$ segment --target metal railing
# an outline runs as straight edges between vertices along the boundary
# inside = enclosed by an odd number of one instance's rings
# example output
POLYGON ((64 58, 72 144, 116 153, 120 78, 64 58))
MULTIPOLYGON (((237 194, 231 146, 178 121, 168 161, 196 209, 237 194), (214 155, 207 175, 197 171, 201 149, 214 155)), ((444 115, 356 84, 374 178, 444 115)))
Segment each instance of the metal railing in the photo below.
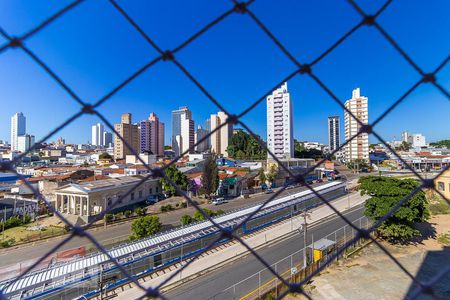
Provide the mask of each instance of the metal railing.
MULTIPOLYGON (((73 11, 75 7, 82 6, 85 1, 77 0, 68 5, 23 35, 16 36, 3 29, 0 23, 0 34, 7 42, 0 46, 0 56, 9 51, 20 52, 27 56, 41 68, 76 102, 80 105, 80 109, 67 118, 64 122, 45 135, 36 145, 47 140, 59 131, 84 115, 97 116, 149 170, 149 174, 109 207, 98 215, 83 228, 72 224, 32 185, 15 168, 22 158, 35 150, 35 146, 10 161, 0 162, 0 171, 14 172, 34 193, 36 198, 46 203, 51 211, 71 229, 69 235, 61 241, 13 281, 9 285, 13 284, 18 280, 75 236, 85 237, 90 241, 147 296, 165 298, 160 289, 193 261, 187 263, 175 273, 156 286, 146 288, 125 270, 93 236, 86 229, 99 220, 120 201, 131 193, 149 178, 163 178, 173 185, 177 192, 181 195, 207 219, 220 229, 221 233, 218 239, 228 238, 236 240, 251 252, 280 282, 289 288, 277 297, 282 298, 288 293, 300 293, 311 298, 302 288, 304 284, 346 249, 362 238, 370 239, 388 255, 417 285, 417 291, 411 294, 412 299, 424 292, 432 296, 433 286, 438 280, 450 272, 450 264, 443 266, 442 271, 428 282, 421 282, 401 265, 371 234, 380 224, 395 213, 401 206, 423 188, 431 188, 449 202, 434 186, 432 179, 425 179, 405 162, 375 129, 379 122, 387 116, 415 90, 420 86, 426 84, 433 85, 446 99, 450 99, 449 92, 438 81, 436 75, 448 63, 450 56, 446 57, 434 70, 424 71, 377 20, 393 1, 388 0, 373 14, 366 13, 354 0, 348 0, 349 5, 360 15, 360 20, 346 33, 336 38, 325 51, 318 53, 314 60, 307 62, 300 62, 293 53, 287 48, 252 10, 253 0, 242 2, 230 1, 230 7, 175 48, 164 51, 127 11, 116 0, 109 0, 110 5, 158 54, 138 69, 126 79, 105 95, 96 101, 91 103, 82 98, 27 44, 28 38, 44 33, 46 28, 56 20, 70 13, 78 13, 82 18, 82 10, 73 11), (297 283, 291 283, 285 279, 232 230, 221 228, 199 206, 166 175, 165 170, 179 159, 227 124, 239 125, 248 131, 289 176, 307 187, 349 225, 357 233, 336 252, 332 255, 316 270, 297 283), (139 76, 151 70, 154 65, 165 63, 173 63, 199 90, 214 105, 230 117, 226 121, 168 164, 160 168, 151 168, 138 155, 138 149, 133 149, 98 109, 139 76), (274 90, 283 83, 298 75, 310 78, 338 105, 359 123, 360 129, 358 133, 349 139, 337 149, 299 175, 292 174, 291 170, 285 166, 267 148, 264 142, 241 119, 262 102, 274 90), (267 89, 266 93, 257 97, 245 110, 236 114, 224 108, 220 100, 212 95, 204 85, 181 62, 177 56, 187 45, 194 43, 207 32, 234 14, 239 14, 252 20, 275 46, 295 65, 295 71, 285 75, 276 85, 267 89), (321 196, 315 192, 305 179, 306 174, 334 155, 356 137, 363 134, 371 134, 383 144, 421 181, 421 185, 390 210, 385 216, 368 228, 358 228, 321 196), (392 104, 372 123, 366 125, 356 118, 354 114, 345 107, 344 103, 318 75, 314 73, 315 66, 358 31, 365 26, 377 31, 414 70, 421 78, 403 93, 402 97, 393 100, 392 104)), ((283 191, 285 186, 270 197, 261 208, 268 204, 283 191)), ((246 218, 235 230, 254 216, 255 212, 246 218)), ((205 251, 213 247, 213 242, 205 251)), ((0 293, 1 298, 6 298, 4 294, 0 293)), ((448 166, 437 175, 442 174, 448 166)))

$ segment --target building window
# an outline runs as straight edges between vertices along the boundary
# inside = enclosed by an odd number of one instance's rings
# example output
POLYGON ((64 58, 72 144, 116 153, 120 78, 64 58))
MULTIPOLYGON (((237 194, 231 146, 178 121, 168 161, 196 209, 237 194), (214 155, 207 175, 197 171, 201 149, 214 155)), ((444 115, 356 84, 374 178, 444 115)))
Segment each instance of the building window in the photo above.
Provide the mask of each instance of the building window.
POLYGON ((157 187, 155 187, 155 193, 158 193, 159 192, 159 188, 157 187))
POLYGON ((131 199, 132 202, 134 199, 134 193, 133 191, 130 195, 131 199))
POLYGON ((153 193, 153 189, 151 188, 149 188, 149 194, 151 195, 153 193))
POLYGON ((142 190, 140 191, 139 192, 139 199, 143 198, 142 197, 142 193, 143 194, 142 190))
POLYGON ((444 182, 438 182, 438 190, 441 191, 445 191, 445 186, 444 182))

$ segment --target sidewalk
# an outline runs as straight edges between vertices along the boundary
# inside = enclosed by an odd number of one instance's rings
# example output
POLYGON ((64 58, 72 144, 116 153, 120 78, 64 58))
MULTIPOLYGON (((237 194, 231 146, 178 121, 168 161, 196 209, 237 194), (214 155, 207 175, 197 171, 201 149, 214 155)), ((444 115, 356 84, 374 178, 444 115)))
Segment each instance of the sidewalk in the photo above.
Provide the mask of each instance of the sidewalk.
MULTIPOLYGON (((221 250, 211 250, 203 254, 194 262, 163 286, 166 287, 185 281, 190 278, 203 274, 210 270, 220 267, 220 265, 231 262, 248 253, 247 249, 239 243, 232 241, 226 247, 220 246, 221 250)), ((256 249, 276 240, 297 230, 303 222, 302 216, 296 216, 291 219, 288 219, 277 225, 270 227, 266 230, 261 232, 243 237, 245 241, 251 248, 256 249)), ((158 271, 140 280, 141 284, 145 287, 154 287, 161 283, 175 272, 180 267, 180 263, 176 264, 167 268, 168 269, 158 271)), ((347 210, 349 208, 357 206, 365 201, 357 192, 340 198, 332 202, 333 206, 340 212, 347 210)), ((132 283, 126 285, 116 289, 116 293, 118 293, 120 298, 136 299, 143 295, 143 292, 132 283)), ((311 224, 335 214, 328 206, 323 205, 310 211, 311 217, 306 223, 311 224)))

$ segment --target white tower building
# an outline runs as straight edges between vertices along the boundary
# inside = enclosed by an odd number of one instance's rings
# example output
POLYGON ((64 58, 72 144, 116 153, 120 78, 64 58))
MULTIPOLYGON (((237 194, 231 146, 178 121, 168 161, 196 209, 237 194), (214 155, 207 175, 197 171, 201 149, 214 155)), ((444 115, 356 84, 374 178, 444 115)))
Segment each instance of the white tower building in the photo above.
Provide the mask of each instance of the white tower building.
POLYGON ((92 145, 97 146, 102 146, 105 144, 104 141, 104 127, 102 124, 98 123, 97 124, 92 126, 92 145))
POLYGON ((11 151, 18 151, 18 136, 25 135, 26 133, 26 119, 22 112, 18 112, 11 117, 11 151))
MULTIPOLYGON (((344 148, 345 158, 347 162, 357 159, 363 159, 369 162, 369 150, 368 133, 362 133, 348 143, 344 148)), ((360 88, 355 88, 352 93, 352 98, 345 102, 345 107, 363 124, 368 124, 368 98, 360 95, 360 88)), ((347 111, 344 112, 345 124, 345 140, 347 141, 358 133, 361 127, 357 120, 350 115, 347 111)))
MULTIPOLYGON (((293 158, 294 152, 292 110, 292 105, 286 81, 281 87, 275 90, 272 94, 267 97, 267 144, 268 148, 277 158, 284 159, 293 158)), ((268 152, 268 159, 272 158, 268 152)))

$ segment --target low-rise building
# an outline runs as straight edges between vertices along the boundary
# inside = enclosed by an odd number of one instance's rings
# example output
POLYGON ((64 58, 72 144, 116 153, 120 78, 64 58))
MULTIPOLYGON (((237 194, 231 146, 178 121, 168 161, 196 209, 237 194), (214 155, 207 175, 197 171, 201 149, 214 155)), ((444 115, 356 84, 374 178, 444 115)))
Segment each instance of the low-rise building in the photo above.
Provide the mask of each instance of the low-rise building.
POLYGON ((160 183, 158 179, 148 179, 135 190, 122 199, 123 196, 134 186, 143 179, 143 176, 128 176, 124 177, 101 180, 78 184, 69 184, 60 188, 55 191, 56 197, 55 205, 56 209, 75 222, 83 221, 87 222, 104 210, 109 209, 113 212, 119 210, 130 208, 139 203, 144 201, 151 195, 158 195, 161 191, 160 183))
POLYGON ((450 169, 449 169, 444 172, 438 177, 434 180, 435 187, 446 199, 450 199, 450 169))

